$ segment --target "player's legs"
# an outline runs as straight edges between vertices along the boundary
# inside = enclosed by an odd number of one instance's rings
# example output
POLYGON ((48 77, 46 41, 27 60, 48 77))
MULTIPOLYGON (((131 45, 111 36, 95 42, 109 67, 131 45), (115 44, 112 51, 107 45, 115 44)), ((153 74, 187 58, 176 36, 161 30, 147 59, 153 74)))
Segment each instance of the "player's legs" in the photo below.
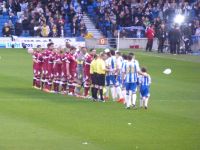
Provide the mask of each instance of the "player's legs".
MULTIPOLYGON (((123 86, 122 91, 122 96, 125 100, 126 94, 126 90, 123 86)), ((124 101, 124 105, 126 102, 127 101, 124 101)))
POLYGON ((98 77, 97 73, 94 73, 93 76, 93 86, 92 93, 93 99, 97 100, 97 96, 98 82, 98 77))
POLYGON ((100 74, 99 77, 99 88, 100 100, 103 101, 104 101, 103 94, 103 88, 105 85, 105 75, 104 74, 100 74))
POLYGON ((73 72, 72 71, 71 76, 69 80, 69 85, 68 83, 69 87, 69 95, 74 95, 75 85, 74 78, 75 80, 75 73, 73 72))
POLYGON ((128 108, 129 109, 131 105, 131 93, 132 93, 130 89, 131 89, 131 83, 126 83, 126 95, 125 99, 126 103, 126 108, 128 108))
POLYGON ((130 108, 131 106, 131 94, 132 92, 130 90, 126 92, 126 108, 130 108))
POLYGON ((116 98, 115 94, 116 96, 115 92, 116 94, 115 90, 115 86, 114 85, 110 85, 111 94, 112 98, 113 101, 117 100, 114 98, 116 98))
POLYGON ((90 84, 88 83, 86 83, 84 87, 84 96, 87 97, 89 96, 90 84))
POLYGON ((37 80, 36 75, 37 77, 36 72, 37 72, 35 68, 33 70, 33 87, 37 86, 36 85, 36 78, 37 80))
POLYGON ((63 84, 62 79, 62 74, 61 65, 60 68, 58 70, 58 79, 57 77, 58 87, 57 86, 58 90, 57 88, 58 92, 60 92, 60 89, 62 88, 60 88, 62 85, 63 84))
POLYGON ((48 85, 50 78, 50 73, 51 75, 48 64, 47 64, 43 67, 45 67, 44 70, 44 90, 47 91, 48 91, 49 83, 48 85))
POLYGON ((49 77, 47 89, 50 91, 52 90, 52 88, 54 77, 53 70, 51 70, 53 69, 49 70, 49 73, 48 77, 49 75, 48 79, 49 77))
POLYGON ((65 78, 63 78, 62 83, 62 93, 65 94, 67 93, 67 79, 65 78))
POLYGON ((95 86, 94 84, 93 94, 94 98, 93 96, 94 100, 96 100, 98 99, 98 95, 97 97, 98 93, 99 85, 97 83, 95 86))
POLYGON ((144 101, 142 95, 140 93, 140 107, 142 108, 144 105, 144 101))
POLYGON ((132 99, 132 106, 135 107, 136 105, 136 101, 137 95, 136 94, 137 88, 137 84, 135 83, 131 83, 132 99))
POLYGON ((148 106, 148 101, 150 96, 149 89, 149 87, 147 86, 141 86, 140 88, 140 92, 142 104, 142 106, 144 106, 146 110, 148 106))
POLYGON ((84 96, 87 97, 89 96, 90 84, 90 79, 91 79, 90 75, 85 75, 84 84, 84 96))
POLYGON ((116 90, 116 94, 119 99, 117 100, 120 102, 124 102, 124 98, 122 92, 122 84, 121 77, 119 76, 117 77, 116 90))
POLYGON ((136 105, 136 100, 137 96, 136 93, 132 93, 132 104, 134 108, 136 105))
POLYGON ((73 80, 71 79, 70 79, 68 84, 69 88, 69 93, 67 94, 72 95, 74 94, 74 90, 75 88, 73 84, 73 80))
MULTIPOLYGON (((122 83, 122 97, 125 99, 126 97, 126 85, 124 80, 122 83)), ((125 101, 124 99, 124 104, 126 104, 126 99, 125 101)))
POLYGON ((149 87, 145 86, 144 85, 142 94, 145 108, 146 110, 148 106, 148 103, 150 95, 149 91, 149 87))
POLYGON ((46 70, 44 69, 46 68, 43 68, 42 73, 41 87, 43 89, 45 89, 47 85, 47 75, 48 71, 46 70))
POLYGON ((91 83, 92 81, 91 89, 91 93, 93 100, 94 98, 94 91, 95 85, 94 76, 96 75, 92 74, 91 75, 91 83))
POLYGON ((75 88, 76 94, 81 95, 81 88, 82 84, 81 86, 83 79, 83 66, 80 64, 79 63, 76 69, 77 74, 77 78, 79 82, 75 84, 77 85, 75 88))
POLYGON ((54 78, 54 73, 53 75, 54 71, 53 64, 48 64, 47 79, 46 77, 47 81, 47 85, 45 85, 45 89, 46 87, 45 91, 47 92, 51 91, 52 87, 52 83, 54 78))
POLYGON ((117 96, 120 100, 121 99, 123 98, 122 94, 122 90, 120 86, 118 86, 120 85, 116 86, 117 96))
POLYGON ((110 75, 106 75, 106 97, 104 98, 108 99, 109 97, 110 83, 110 75))
POLYGON ((57 71, 57 67, 55 67, 53 72, 54 76, 54 78, 52 82, 53 87, 52 88, 53 92, 56 93, 57 92, 56 88, 57 90, 57 80, 58 76, 57 71))
POLYGON ((51 77, 48 81, 48 83, 47 90, 50 91, 52 90, 53 80, 51 77))
POLYGON ((99 78, 99 74, 95 73, 93 75, 94 82, 92 83, 94 83, 93 90, 93 96, 94 100, 97 100, 98 99, 97 92, 98 94, 99 85, 100 80, 99 82, 100 79, 99 78))
POLYGON ((74 79, 73 74, 72 74, 69 79, 68 82, 69 91, 68 94, 70 95, 74 94, 74 90, 73 87, 74 89, 73 85, 73 81, 74 79))
POLYGON ((57 92, 57 89, 56 91, 57 87, 57 81, 56 77, 53 81, 53 92, 57 92))
POLYGON ((146 110, 148 107, 148 105, 149 97, 145 97, 144 100, 144 104, 146 110))
POLYGON ((60 78, 60 74, 58 70, 56 73, 55 71, 55 75, 53 76, 55 76, 54 81, 54 87, 53 85, 54 89, 54 92, 57 93, 59 92, 60 78))
POLYGON ((66 63, 62 64, 61 71, 61 82, 62 80, 61 85, 62 89, 61 87, 61 92, 62 94, 66 94, 67 92, 67 80, 68 82, 67 73, 66 64, 64 64, 66 63))
POLYGON ((41 87, 41 69, 37 71, 36 82, 36 86, 39 90, 41 87))
POLYGON ((116 83, 116 79, 114 75, 111 75, 110 78, 110 85, 111 93, 113 101, 115 101, 117 97, 116 94, 116 85, 115 87, 116 83))

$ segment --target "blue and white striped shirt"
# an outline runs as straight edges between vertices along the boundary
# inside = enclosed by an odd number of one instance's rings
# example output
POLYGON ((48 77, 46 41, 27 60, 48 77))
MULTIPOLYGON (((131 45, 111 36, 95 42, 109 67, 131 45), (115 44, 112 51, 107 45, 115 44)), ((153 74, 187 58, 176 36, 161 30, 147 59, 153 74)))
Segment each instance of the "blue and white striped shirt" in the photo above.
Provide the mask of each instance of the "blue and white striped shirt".
POLYGON ((151 83, 151 79, 150 75, 146 76, 140 76, 139 78, 139 82, 141 86, 149 86, 151 83))
POLYGON ((128 61, 123 68, 122 71, 125 75, 125 83, 136 83, 138 79, 138 75, 139 67, 137 64, 132 61, 128 61))
POLYGON ((108 63, 109 71, 109 75, 114 75, 115 72, 117 68, 116 69, 117 60, 116 62, 116 57, 114 56, 110 56, 112 57, 108 58, 108 63))

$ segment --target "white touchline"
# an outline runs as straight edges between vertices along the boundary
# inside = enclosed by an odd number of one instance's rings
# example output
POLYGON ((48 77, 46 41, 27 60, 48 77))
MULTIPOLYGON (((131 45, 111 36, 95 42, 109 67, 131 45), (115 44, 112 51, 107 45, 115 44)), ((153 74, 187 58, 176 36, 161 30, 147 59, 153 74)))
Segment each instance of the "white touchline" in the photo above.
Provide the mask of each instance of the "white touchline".
POLYGON ((179 58, 167 57, 164 56, 170 56, 172 55, 163 55, 163 56, 159 55, 161 56, 157 55, 149 54, 143 53, 139 53, 142 55, 149 56, 153 56, 154 57, 167 59, 178 60, 188 62, 193 62, 200 63, 199 61, 195 61, 189 60, 185 58, 179 58))
MULTIPOLYGON (((155 101, 166 102, 164 101, 169 102, 167 101, 174 102, 187 102, 189 101, 187 100, 153 100, 155 101)), ((193 102, 191 101, 195 102, 194 101, 196 102, 200 100, 195 99, 197 100, 191 100, 188 102, 193 102)))

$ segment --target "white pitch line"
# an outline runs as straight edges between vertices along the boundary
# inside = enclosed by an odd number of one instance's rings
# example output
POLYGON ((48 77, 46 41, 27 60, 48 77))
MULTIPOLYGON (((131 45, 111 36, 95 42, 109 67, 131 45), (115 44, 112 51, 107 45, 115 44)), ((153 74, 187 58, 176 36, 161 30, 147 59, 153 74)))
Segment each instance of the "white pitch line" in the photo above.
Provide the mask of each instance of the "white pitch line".
POLYGON ((164 101, 169 102, 191 102, 193 101, 198 102, 196 101, 200 102, 200 100, 196 100, 198 99, 194 100, 153 100, 155 101, 166 102, 164 101))
MULTIPOLYGON (((200 63, 199 61, 193 61, 188 59, 188 60, 184 58, 178 58, 170 57, 166 57, 164 56, 169 56, 171 55, 166 55, 160 56, 162 55, 158 55, 154 54, 156 55, 144 53, 139 53, 142 55, 146 56, 150 56, 154 57, 167 59, 178 60, 188 62, 193 62, 200 63)), ((173 55, 172 54, 172 56, 173 56, 173 55)))

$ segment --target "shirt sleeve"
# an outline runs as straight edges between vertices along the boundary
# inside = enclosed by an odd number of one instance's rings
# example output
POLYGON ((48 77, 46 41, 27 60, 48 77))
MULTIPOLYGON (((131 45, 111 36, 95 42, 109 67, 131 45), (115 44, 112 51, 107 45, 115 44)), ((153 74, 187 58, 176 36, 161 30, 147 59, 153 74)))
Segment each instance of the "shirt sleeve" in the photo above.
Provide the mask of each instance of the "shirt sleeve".
POLYGON ((124 64, 122 68, 122 73, 125 73, 126 71, 126 64, 124 64))
POLYGON ((33 57, 31 58, 36 59, 36 55, 35 54, 31 56, 33 57))
POLYGON ((139 62, 137 61, 135 61, 135 64, 137 72, 140 71, 139 62))
POLYGON ((143 83, 142 82, 142 76, 140 75, 139 74, 138 79, 139 84, 143 83))
POLYGON ((150 75, 148 76, 149 80, 149 84, 153 83, 152 82, 150 75))

